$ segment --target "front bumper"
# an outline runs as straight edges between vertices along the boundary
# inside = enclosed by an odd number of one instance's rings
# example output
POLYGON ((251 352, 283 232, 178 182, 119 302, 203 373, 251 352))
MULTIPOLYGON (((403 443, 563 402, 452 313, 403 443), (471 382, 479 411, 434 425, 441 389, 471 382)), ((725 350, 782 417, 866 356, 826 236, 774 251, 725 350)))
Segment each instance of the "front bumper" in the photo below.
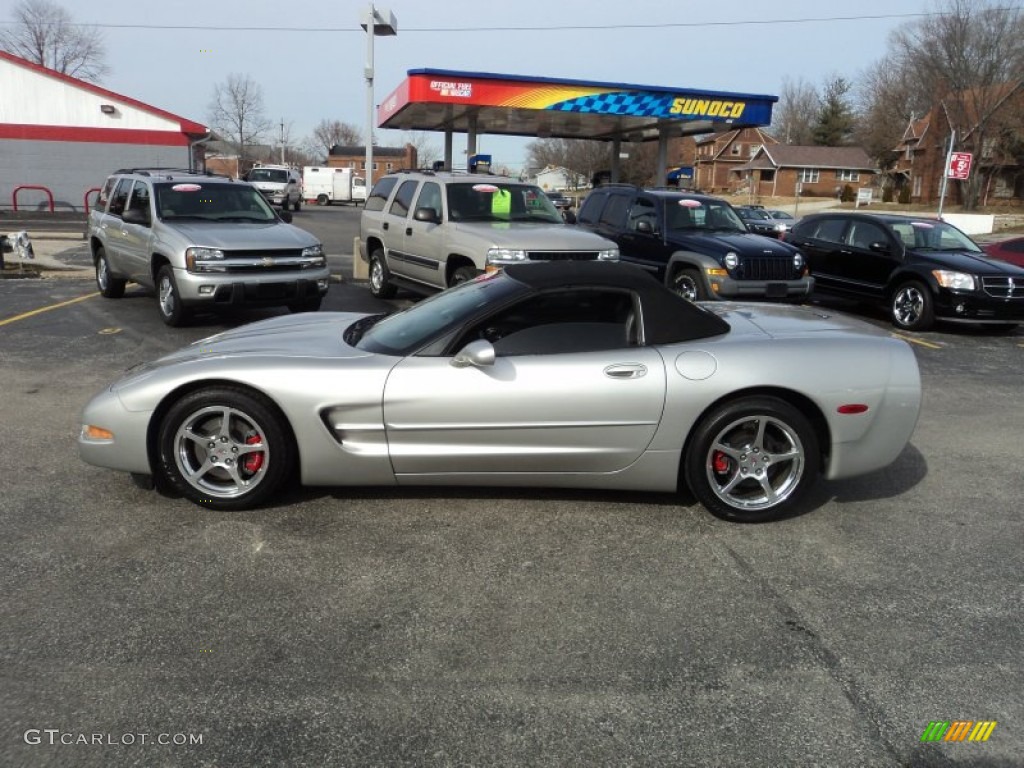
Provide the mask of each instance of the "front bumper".
POLYGON ((78 436, 78 449, 80 458, 87 463, 95 466, 141 474, 151 474, 147 445, 147 433, 152 411, 130 411, 125 408, 117 394, 108 389, 92 399, 83 410, 81 420, 83 427, 78 436), (111 431, 113 437, 109 439, 96 439, 86 436, 84 428, 87 424, 111 431))
POLYGON ((810 277, 787 281, 773 280, 739 280, 729 277, 708 276, 712 292, 720 298, 763 298, 786 299, 809 298, 814 286, 814 279, 810 277))
POLYGON ((175 269, 175 276, 182 303, 191 306, 269 306, 282 305, 327 294, 330 281, 330 269, 326 267, 304 270, 298 275, 293 271, 262 274, 214 273, 198 274, 175 269))
POLYGON ((995 298, 980 292, 958 292, 947 289, 940 288, 936 299, 935 316, 946 320, 979 323, 991 322, 996 323, 1017 323, 1024 322, 1024 296, 1004 299, 995 298))

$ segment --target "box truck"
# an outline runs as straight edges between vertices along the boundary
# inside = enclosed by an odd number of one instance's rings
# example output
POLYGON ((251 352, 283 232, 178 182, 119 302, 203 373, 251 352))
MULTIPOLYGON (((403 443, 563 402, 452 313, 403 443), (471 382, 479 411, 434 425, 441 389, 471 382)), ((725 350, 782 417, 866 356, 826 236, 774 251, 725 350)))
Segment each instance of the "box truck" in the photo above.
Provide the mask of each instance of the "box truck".
POLYGON ((341 203, 362 204, 366 199, 365 179, 355 175, 353 168, 318 166, 304 166, 303 171, 303 195, 307 202, 324 206, 337 202, 341 203))

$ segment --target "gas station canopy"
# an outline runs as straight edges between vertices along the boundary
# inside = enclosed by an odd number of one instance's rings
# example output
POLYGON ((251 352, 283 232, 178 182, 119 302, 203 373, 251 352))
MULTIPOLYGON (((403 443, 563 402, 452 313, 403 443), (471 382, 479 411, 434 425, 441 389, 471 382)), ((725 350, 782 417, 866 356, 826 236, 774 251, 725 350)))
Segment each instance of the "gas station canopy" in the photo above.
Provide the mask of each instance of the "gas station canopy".
POLYGON ((389 129, 446 131, 599 140, 649 140, 657 138, 659 128, 670 128, 673 135, 691 135, 741 127, 769 125, 776 96, 704 91, 700 90, 428 69, 409 70, 406 79, 378 106, 378 126, 389 129))
POLYGON ((380 128, 404 130, 441 131, 446 135, 446 166, 451 167, 451 133, 468 133, 469 154, 474 154, 477 135, 488 134, 609 141, 614 144, 612 162, 617 156, 619 142, 660 140, 659 171, 664 179, 664 148, 668 138, 770 124, 776 96, 734 93, 691 89, 428 69, 408 70, 406 79, 378 105, 377 122, 380 128))

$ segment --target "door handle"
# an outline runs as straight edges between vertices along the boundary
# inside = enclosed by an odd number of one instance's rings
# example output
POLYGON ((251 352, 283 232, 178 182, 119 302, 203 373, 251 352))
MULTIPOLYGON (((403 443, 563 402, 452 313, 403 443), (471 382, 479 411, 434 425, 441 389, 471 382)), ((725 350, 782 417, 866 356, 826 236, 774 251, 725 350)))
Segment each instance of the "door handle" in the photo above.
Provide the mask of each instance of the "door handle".
POLYGON ((605 375, 611 378, 620 379, 640 378, 646 375, 648 370, 645 365, 638 363, 629 363, 625 364, 615 364, 607 366, 604 370, 605 375))
POLYGON ((405 231, 406 236, 410 236, 414 233, 413 232, 411 227, 407 227, 405 231))
POLYGON ((385 230, 389 229, 389 224, 386 222, 385 221, 382 225, 382 229, 385 230))

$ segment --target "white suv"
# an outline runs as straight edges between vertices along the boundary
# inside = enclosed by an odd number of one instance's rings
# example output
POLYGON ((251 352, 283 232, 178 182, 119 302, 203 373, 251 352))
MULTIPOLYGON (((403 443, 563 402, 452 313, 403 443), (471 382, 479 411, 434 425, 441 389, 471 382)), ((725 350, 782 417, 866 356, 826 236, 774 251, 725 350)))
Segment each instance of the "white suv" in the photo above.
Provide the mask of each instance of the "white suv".
POLYGON ((298 171, 285 165, 256 164, 243 178, 252 184, 274 205, 279 205, 281 209, 287 211, 290 207, 296 211, 300 210, 302 201, 302 182, 298 171))
POLYGON ((88 219, 88 236, 99 290, 105 298, 121 298, 128 280, 156 290, 161 319, 171 327, 183 324, 193 310, 249 305, 284 305, 294 312, 317 311, 329 286, 330 274, 321 242, 310 233, 289 224, 291 213, 277 213, 254 187, 246 182, 189 171, 166 169, 122 169, 108 178, 88 219))
POLYGON ((590 232, 565 225, 561 214, 539 187, 499 176, 431 171, 404 171, 382 177, 374 186, 362 211, 360 225, 360 256, 369 266, 371 293, 380 298, 390 298, 399 286, 421 293, 438 291, 505 265, 527 261, 594 260, 619 260, 617 244, 590 232))

